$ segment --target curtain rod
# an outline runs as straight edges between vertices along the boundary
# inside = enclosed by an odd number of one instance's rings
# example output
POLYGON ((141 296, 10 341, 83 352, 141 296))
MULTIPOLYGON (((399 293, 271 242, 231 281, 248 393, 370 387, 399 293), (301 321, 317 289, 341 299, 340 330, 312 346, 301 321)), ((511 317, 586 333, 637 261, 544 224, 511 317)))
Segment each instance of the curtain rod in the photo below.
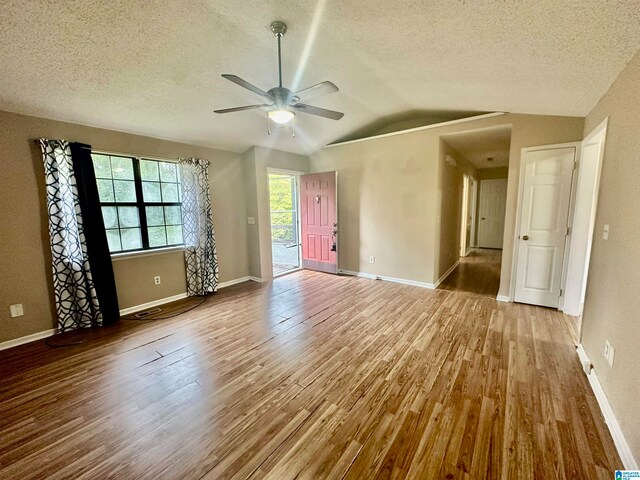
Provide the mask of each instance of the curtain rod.
MULTIPOLYGON (((90 147, 81 147, 90 151, 97 154, 119 156, 133 158, 137 158, 153 160, 171 162, 175 163, 179 163, 179 158, 172 158, 162 157, 151 155, 143 155, 127 153, 117 152, 102 150, 93 149, 90 147)), ((39 144, 41 138, 35 138, 33 141, 37 144, 39 144)))
POLYGON ((106 155, 121 156, 125 157, 146 159, 163 161, 175 163, 179 163, 179 158, 172 158, 162 157, 151 155, 144 155, 128 153, 117 152, 102 150, 95 149, 84 147, 88 149, 92 152, 98 154, 106 155))

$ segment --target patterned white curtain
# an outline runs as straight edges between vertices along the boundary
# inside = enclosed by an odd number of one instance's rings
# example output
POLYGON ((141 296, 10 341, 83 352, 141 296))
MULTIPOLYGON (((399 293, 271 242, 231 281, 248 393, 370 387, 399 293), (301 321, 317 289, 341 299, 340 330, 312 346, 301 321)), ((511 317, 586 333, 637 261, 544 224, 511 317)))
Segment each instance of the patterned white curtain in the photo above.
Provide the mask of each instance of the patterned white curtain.
POLYGON ((54 292, 59 332, 75 329, 102 325, 103 320, 89 263, 76 182, 69 143, 63 140, 39 139, 43 155, 52 261, 54 292))
POLYGON ((209 161, 204 159, 184 158, 180 160, 180 170, 182 193, 182 210, 187 286, 187 292, 189 296, 204 295, 216 291, 218 284, 218 266, 213 224, 208 175, 209 161))

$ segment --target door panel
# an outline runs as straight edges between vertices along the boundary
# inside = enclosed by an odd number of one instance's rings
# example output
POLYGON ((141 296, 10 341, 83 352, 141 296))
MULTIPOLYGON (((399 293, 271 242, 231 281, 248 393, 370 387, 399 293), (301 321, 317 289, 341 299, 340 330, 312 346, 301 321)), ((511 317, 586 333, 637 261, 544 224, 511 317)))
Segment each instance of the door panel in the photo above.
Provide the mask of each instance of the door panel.
POLYGON ((516 277, 515 301, 557 308, 559 301, 563 262, 573 174, 576 151, 575 147, 565 147, 530 151, 526 153, 521 216, 519 221, 518 254, 516 277))
POLYGON ((506 207, 506 201, 507 179, 498 179, 496 180, 484 180, 480 182, 480 200, 478 238, 478 246, 485 248, 502 248, 504 232, 504 222, 506 207))
POLYGON ((336 178, 336 172, 327 172, 301 176, 301 193, 302 247, 302 264, 303 268, 332 273, 337 273, 337 244, 335 250, 333 246, 336 241, 337 227, 336 178))

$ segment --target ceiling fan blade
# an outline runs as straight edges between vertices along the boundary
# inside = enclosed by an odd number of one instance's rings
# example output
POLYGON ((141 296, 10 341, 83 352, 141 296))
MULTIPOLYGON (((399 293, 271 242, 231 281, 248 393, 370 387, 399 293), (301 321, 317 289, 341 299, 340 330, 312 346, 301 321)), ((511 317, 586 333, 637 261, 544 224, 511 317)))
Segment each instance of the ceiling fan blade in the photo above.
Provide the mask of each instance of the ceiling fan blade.
POLYGON ((293 94, 301 100, 305 100, 332 93, 339 91, 338 87, 330 81, 325 81, 320 83, 304 89, 299 91, 293 94))
POLYGON ((301 103, 298 103, 291 106, 294 110, 309 114, 323 117, 335 120, 341 119, 344 115, 344 113, 321 108, 301 103))
POLYGON ((273 105, 271 104, 255 104, 257 105, 252 105, 237 107, 230 108, 224 109, 214 110, 214 113, 218 113, 218 114, 235 112, 254 109, 265 107, 269 107, 273 105))
POLYGON ((259 95, 268 99, 273 100, 273 97, 266 92, 250 83, 239 77, 235 75, 229 74, 222 74, 222 77, 234 83, 259 95))

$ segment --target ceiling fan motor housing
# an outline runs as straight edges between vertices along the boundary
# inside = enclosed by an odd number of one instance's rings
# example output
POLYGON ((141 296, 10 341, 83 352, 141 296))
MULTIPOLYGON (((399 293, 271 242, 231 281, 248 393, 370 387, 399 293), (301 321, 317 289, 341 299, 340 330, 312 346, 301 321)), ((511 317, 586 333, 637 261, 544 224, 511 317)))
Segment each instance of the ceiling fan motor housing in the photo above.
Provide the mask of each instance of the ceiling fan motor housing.
POLYGON ((274 101, 274 105, 278 108, 286 108, 291 104, 299 101, 299 97, 295 96, 292 91, 284 87, 275 87, 266 92, 273 97, 274 101))

